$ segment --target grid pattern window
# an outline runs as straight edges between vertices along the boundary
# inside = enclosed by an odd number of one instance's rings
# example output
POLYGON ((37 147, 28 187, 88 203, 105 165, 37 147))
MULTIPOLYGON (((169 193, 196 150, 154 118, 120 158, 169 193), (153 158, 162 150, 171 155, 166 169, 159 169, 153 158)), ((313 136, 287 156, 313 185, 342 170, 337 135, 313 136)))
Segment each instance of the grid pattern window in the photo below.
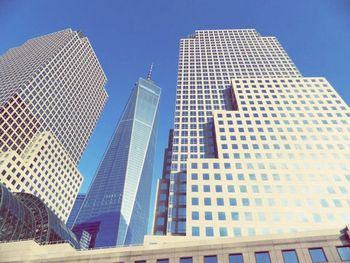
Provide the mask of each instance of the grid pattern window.
MULTIPOLYGON (((39 131, 51 131, 62 145, 74 162, 78 163, 92 131, 107 99, 107 95, 104 89, 106 78, 88 39, 78 32, 68 29, 58 32, 29 40, 21 46, 11 49, 0 57, 0 69, 3 73, 0 78, 0 83, 2 91, 0 99, 0 106, 6 106, 11 97, 15 94, 19 96, 25 105, 24 107, 34 116, 35 120, 40 126, 39 131)), ((22 144, 16 140, 11 148, 22 149, 22 144)), ((5 133, 10 138, 16 135, 5 133)), ((22 135, 24 128, 17 131, 22 135)))
POLYGON ((21 155, 13 151, 8 151, 0 155, 0 182, 4 184, 11 192, 23 192, 32 194, 40 199, 51 211, 57 215, 60 220, 66 222, 72 208, 82 182, 83 178, 77 169, 75 164, 66 153, 63 148, 49 131, 44 133, 37 133, 31 144, 26 147, 21 155))
POLYGON ((7 100, 0 108, 0 151, 5 152, 9 150, 15 151, 19 154, 23 153, 22 152, 31 141, 37 132, 40 128, 40 125, 37 120, 30 111, 30 110, 19 95, 15 94, 7 100))
POLYGON ((200 236, 206 236, 206 229, 210 228, 214 236, 248 236, 283 233, 336 227, 340 224, 346 224, 350 219, 348 212, 350 201, 348 197, 350 182, 349 170, 350 150, 350 111, 348 107, 324 78, 315 78, 269 79, 233 80, 232 84, 238 108, 236 111, 215 111, 213 116, 218 158, 196 159, 188 160, 186 189, 187 195, 186 209, 187 235, 191 235, 192 229, 196 228, 200 236), (208 219, 207 214, 213 215, 208 219))
MULTIPOLYGON (((302 76, 276 39, 272 37, 263 37, 253 29, 246 29, 242 30, 200 30, 187 38, 181 39, 180 44, 176 97, 176 102, 173 137, 171 143, 171 162, 167 165, 170 171, 162 175, 169 183, 169 197, 165 208, 167 216, 157 209, 156 215, 164 219, 155 221, 154 233, 160 233, 185 234, 186 230, 185 218, 180 216, 180 210, 185 207, 185 196, 187 160, 192 159, 212 158, 217 157, 215 142, 215 135, 213 131, 213 112, 217 110, 232 110, 236 108, 235 101, 232 95, 230 81, 231 79, 262 78, 298 77, 302 76)), ((163 209, 164 202, 160 201, 159 207, 163 209)))

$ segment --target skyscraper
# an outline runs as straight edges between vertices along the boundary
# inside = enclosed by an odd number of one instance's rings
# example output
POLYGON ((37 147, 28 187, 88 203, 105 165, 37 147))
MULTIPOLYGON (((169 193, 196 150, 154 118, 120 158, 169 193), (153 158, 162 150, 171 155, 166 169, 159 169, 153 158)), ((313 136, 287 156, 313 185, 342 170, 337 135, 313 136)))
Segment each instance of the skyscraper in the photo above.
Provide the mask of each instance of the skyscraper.
POLYGON ((85 199, 86 195, 87 194, 78 194, 75 200, 73 207, 71 211, 68 219, 66 225, 68 226, 66 227, 72 228, 76 218, 83 203, 85 199))
POLYGON ((274 37, 262 37, 254 30, 200 30, 187 38, 181 39, 179 58, 174 128, 169 137, 169 144, 165 154, 163 177, 159 180, 154 228, 154 235, 180 235, 205 237, 222 236, 248 236, 299 231, 324 228, 337 227, 350 221, 349 213, 350 209, 349 189, 350 183, 350 113, 349 108, 325 79, 321 77, 303 77, 274 37))
POLYGON ((105 89, 106 77, 90 44, 89 40, 80 32, 67 29, 57 32, 28 40, 22 46, 10 49, 0 57, 0 117, 1 121, 0 128, 0 180, 11 192, 23 192, 30 193, 40 198, 62 221, 66 221, 82 182, 82 177, 77 169, 77 165, 107 98, 105 89))
POLYGON ((153 162, 155 146, 158 107, 160 95, 160 88, 151 81, 149 76, 146 80, 140 77, 134 88, 106 151, 77 218, 73 230, 79 239, 87 232, 91 235, 89 247, 104 247, 128 244, 141 244, 146 233, 149 210, 150 193, 153 169, 153 162))

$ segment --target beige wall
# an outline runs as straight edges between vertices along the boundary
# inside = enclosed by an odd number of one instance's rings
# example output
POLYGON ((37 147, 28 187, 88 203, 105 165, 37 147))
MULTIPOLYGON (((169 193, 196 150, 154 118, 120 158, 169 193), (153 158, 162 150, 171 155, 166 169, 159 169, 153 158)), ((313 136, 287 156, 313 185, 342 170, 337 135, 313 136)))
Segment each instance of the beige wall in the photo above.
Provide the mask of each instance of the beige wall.
POLYGON ((295 249, 300 263, 312 263, 308 249, 318 247, 322 247, 329 262, 342 262, 335 247, 339 246, 350 245, 347 234, 340 234, 338 230, 325 230, 317 232, 307 232, 303 233, 249 238, 223 238, 207 240, 200 240, 194 241, 185 237, 177 237, 175 242, 169 237, 147 237, 146 242, 150 242, 142 246, 126 247, 106 249, 100 249, 85 251, 76 251, 67 244, 61 244, 40 246, 33 241, 25 241, 0 244, 1 262, 93 262, 114 263, 118 262, 133 263, 137 260, 147 260, 147 263, 156 263, 158 259, 168 258, 170 263, 177 263, 181 257, 192 257, 194 263, 202 263, 204 256, 211 255, 216 255, 219 263, 229 263, 229 254, 242 253, 244 258, 244 263, 255 263, 255 252, 268 251, 273 263, 283 263, 282 250, 295 249))

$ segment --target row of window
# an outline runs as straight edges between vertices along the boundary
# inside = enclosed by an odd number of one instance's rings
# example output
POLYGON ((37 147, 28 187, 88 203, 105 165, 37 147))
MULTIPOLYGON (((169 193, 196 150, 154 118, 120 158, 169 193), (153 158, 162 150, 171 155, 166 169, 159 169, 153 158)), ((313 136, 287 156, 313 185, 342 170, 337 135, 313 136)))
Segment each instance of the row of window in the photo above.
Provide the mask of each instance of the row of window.
MULTIPOLYGON (((313 263, 317 263, 328 262, 328 260, 322 248, 308 248, 309 254, 313 263)), ((281 250, 282 254, 284 263, 300 263, 296 250, 290 249, 292 250, 281 250)), ((255 252, 255 263, 272 263, 271 258, 269 252, 264 251, 262 252, 255 252)), ((346 261, 350 260, 350 246, 344 246, 342 247, 337 247, 337 249, 339 256, 342 261, 346 261)), ((229 254, 229 263, 244 263, 243 254, 239 253, 235 254, 229 254)), ((209 255, 204 257, 203 263, 218 263, 218 257, 215 255, 209 255)), ((179 263, 192 263, 193 261, 192 257, 183 257, 179 259, 179 263)), ((157 263, 170 263, 169 259, 165 258, 163 259, 157 259, 157 263)), ((134 263, 146 263, 146 260, 139 260, 134 263)))

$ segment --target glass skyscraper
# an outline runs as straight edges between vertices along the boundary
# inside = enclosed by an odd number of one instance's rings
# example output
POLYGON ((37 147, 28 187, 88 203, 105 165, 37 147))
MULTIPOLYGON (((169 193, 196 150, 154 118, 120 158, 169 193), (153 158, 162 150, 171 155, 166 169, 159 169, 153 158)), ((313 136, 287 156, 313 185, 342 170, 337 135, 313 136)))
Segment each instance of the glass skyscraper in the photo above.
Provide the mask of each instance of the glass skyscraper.
POLYGON ((75 200, 73 207, 66 223, 67 227, 72 228, 76 218, 83 203, 85 199, 86 195, 87 194, 78 194, 75 200))
POLYGON ((174 129, 170 133, 168 147, 165 152, 163 175, 158 184, 155 219, 153 232, 157 235, 183 235, 195 237, 244 236, 283 233, 324 228, 340 227, 350 221, 350 201, 349 197, 350 181, 350 109, 323 77, 306 77, 302 76, 275 37, 263 37, 253 29, 237 30, 200 30, 180 41, 174 129))
POLYGON ((79 239, 86 231, 90 236, 90 247, 104 247, 130 244, 141 244, 147 231, 147 225, 149 210, 150 193, 152 178, 157 122, 157 114, 161 89, 149 79, 140 78, 134 88, 106 151, 77 218, 73 230, 79 239))

